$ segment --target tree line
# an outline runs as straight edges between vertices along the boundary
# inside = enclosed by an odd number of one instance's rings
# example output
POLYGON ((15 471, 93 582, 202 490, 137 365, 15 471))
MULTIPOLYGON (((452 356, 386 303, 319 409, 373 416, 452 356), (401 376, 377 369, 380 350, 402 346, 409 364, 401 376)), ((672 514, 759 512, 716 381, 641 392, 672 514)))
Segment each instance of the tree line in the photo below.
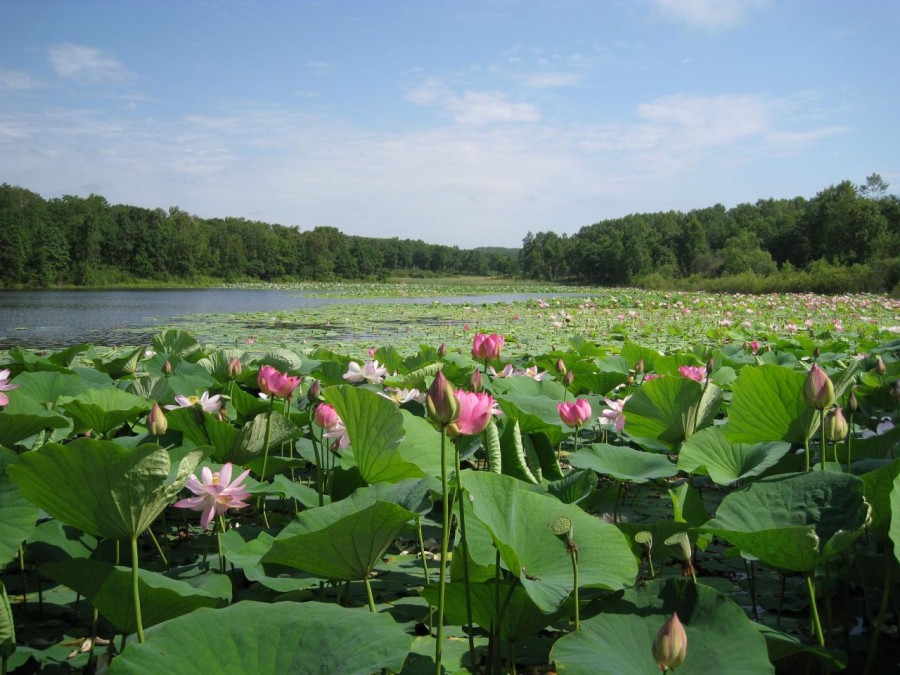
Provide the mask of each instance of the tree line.
POLYGON ((819 276, 841 272, 837 286, 847 286, 851 278, 859 288, 827 288, 823 290, 895 290, 900 282, 900 198, 888 193, 888 184, 877 174, 871 174, 861 186, 846 180, 819 192, 814 198, 760 199, 754 204, 744 203, 728 209, 721 204, 684 213, 672 211, 630 215, 585 226, 571 237, 550 232, 527 233, 519 256, 523 273, 532 278, 553 281, 571 280, 589 284, 663 286, 672 279, 693 279, 709 289, 722 287, 702 280, 789 276, 803 270, 819 276))
POLYGON ((353 280, 380 279, 396 274, 419 276, 466 275, 510 275, 518 273, 517 249, 492 248, 465 250, 452 246, 428 244, 420 240, 349 236, 332 227, 319 227, 309 230, 237 218, 199 218, 174 207, 167 210, 109 204, 103 196, 65 196, 47 200, 26 189, 4 184, 0 185, 0 286, 102 285, 146 280, 153 281, 222 279, 228 281, 251 280, 353 280))

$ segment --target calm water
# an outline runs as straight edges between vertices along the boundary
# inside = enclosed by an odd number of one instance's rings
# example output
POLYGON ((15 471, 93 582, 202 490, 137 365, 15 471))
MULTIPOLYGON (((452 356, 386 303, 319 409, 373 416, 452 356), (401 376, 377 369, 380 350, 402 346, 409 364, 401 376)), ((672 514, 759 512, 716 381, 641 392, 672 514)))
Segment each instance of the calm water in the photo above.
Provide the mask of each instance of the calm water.
POLYGON ((508 294, 430 298, 385 298, 339 299, 309 297, 295 291, 233 289, 143 289, 133 290, 0 291, 0 349, 22 346, 45 349, 54 349, 84 342, 107 345, 138 344, 147 341, 164 326, 185 315, 282 311, 339 303, 373 304, 386 303, 428 303, 436 299, 445 303, 474 304, 510 301, 544 297, 539 294, 508 294))

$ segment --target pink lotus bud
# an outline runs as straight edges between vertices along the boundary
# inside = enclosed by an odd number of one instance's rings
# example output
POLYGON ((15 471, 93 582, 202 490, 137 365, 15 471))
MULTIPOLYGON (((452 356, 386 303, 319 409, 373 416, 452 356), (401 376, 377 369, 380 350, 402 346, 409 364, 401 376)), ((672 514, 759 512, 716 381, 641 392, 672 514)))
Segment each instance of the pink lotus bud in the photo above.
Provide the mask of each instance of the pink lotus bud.
POLYGON ((311 403, 315 403, 319 400, 321 393, 321 389, 322 389, 320 381, 315 380, 309 388, 307 394, 307 398, 311 403))
POLYGON ((431 419, 441 425, 446 425, 455 420, 459 416, 460 405, 449 382, 444 375, 442 371, 438 371, 431 386, 426 394, 426 411, 431 419))
POLYGON ((833 385, 827 374, 816 364, 814 364, 808 374, 804 385, 803 394, 807 405, 818 410, 823 410, 828 408, 835 402, 835 397, 833 385))
POLYGON ((832 442, 839 442, 844 440, 848 433, 848 425, 840 406, 836 406, 833 412, 828 415, 825 422, 825 436, 827 441, 832 442))
POLYGON ((652 654, 659 668, 663 672, 680 667, 686 658, 687 638, 685 630, 676 613, 673 613, 669 620, 661 627, 652 645, 652 654))
POLYGON ((317 425, 325 429, 330 429, 342 423, 341 419, 332 405, 327 403, 322 403, 315 409, 314 420, 317 425))
POLYGON ((438 356, 443 359, 446 355, 448 350, 447 349, 446 343, 442 343, 438 349, 438 356))
POLYGON ((557 407, 561 419, 567 426, 575 428, 581 426, 591 418, 592 413, 590 403, 585 399, 579 399, 573 402, 560 403, 557 407))
POLYGON ((477 333, 473 339, 472 353, 474 358, 484 361, 494 361, 499 359, 505 338, 496 334, 486 335, 482 333, 477 333))
POLYGON ((755 340, 754 340, 749 343, 751 353, 754 355, 758 354, 759 348, 759 342, 755 340))
POLYGON ((858 400, 856 396, 854 391, 851 391, 848 400, 848 409, 851 415, 857 411, 859 406, 858 404, 858 400))
POLYGON ((469 379, 470 388, 474 392, 480 392, 483 388, 483 381, 481 371, 476 369, 473 372, 469 379))
POLYGON ((558 373, 564 376, 569 372, 566 365, 562 358, 559 358, 556 363, 556 369, 558 373))
POLYGON ((166 433, 168 426, 167 420, 158 403, 154 403, 153 407, 148 415, 147 422, 147 427, 151 434, 158 436, 160 436, 166 433))
POLYGON ((168 357, 164 362, 161 369, 164 376, 170 376, 173 370, 172 365, 168 357))
POLYGON ((572 371, 567 372, 563 378, 563 383, 565 387, 570 387, 574 380, 574 372, 572 371))
POLYGON ((236 356, 230 360, 226 370, 227 377, 230 379, 234 379, 241 374, 242 370, 242 365, 240 360, 236 356))
POLYGON ((886 370, 886 366, 882 358, 879 355, 876 359, 874 368, 876 373, 880 376, 885 374, 886 370))
POLYGON ((634 367, 634 372, 637 374, 642 374, 645 369, 645 364, 643 359, 641 357, 636 363, 634 367))

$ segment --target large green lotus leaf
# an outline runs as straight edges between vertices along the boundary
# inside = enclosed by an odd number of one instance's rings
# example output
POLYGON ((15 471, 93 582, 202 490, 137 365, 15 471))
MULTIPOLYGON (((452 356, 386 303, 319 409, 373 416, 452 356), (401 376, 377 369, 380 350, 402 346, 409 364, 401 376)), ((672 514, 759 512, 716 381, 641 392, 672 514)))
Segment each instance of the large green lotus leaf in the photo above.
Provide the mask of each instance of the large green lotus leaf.
MULTIPOLYGON (((535 604, 523 587, 514 582, 502 582, 500 589, 500 598, 505 607, 500 627, 501 636, 503 640, 518 642, 534 636, 541 630, 567 614, 570 609, 567 605, 552 613, 545 613, 535 604)), ((488 630, 496 618, 495 596, 496 585, 493 579, 479 583, 470 583, 473 623, 488 630)), ((467 623, 465 584, 459 581, 447 584, 445 591, 445 620, 451 624, 463 625, 467 623)), ((429 584, 422 589, 421 594, 435 608, 438 604, 439 587, 435 584, 429 584)))
MULTIPOLYGON (((241 430, 239 439, 232 440, 232 447, 228 448, 229 431, 222 425, 231 426, 226 422, 206 418, 206 426, 212 430, 211 437, 219 444, 216 448, 217 459, 243 465, 264 457, 265 446, 266 414, 258 414, 252 421, 247 423, 241 430)), ((278 412, 272 412, 269 435, 269 453, 271 461, 275 449, 286 443, 294 441, 299 434, 299 430, 293 423, 278 412)), ((272 469, 269 465, 267 472, 272 476, 272 469)))
POLYGON ((779 461, 790 449, 790 444, 785 442, 772 442, 751 444, 731 443, 727 440, 721 426, 714 426, 702 430, 687 439, 680 449, 677 466, 679 470, 689 473, 707 474, 716 484, 728 486, 737 481, 759 475, 779 461))
MULTIPOLYGON (((40 567, 41 574, 68 587, 87 598, 102 615, 119 630, 127 634, 136 631, 131 568, 112 565, 101 561, 79 558, 66 561, 47 563, 40 567)), ((191 612, 201 607, 221 607, 227 604, 227 600, 184 582, 145 570, 139 570, 139 589, 141 600, 141 614, 144 627, 148 627, 191 612)))
POLYGON ((229 381, 228 370, 232 359, 237 359, 244 369, 247 365, 246 360, 246 352, 242 350, 231 348, 225 348, 223 349, 218 349, 207 357, 200 359, 197 364, 206 370, 216 381, 224 383, 229 381))
POLYGON ((377 488, 371 487, 356 492, 346 499, 300 513, 295 521, 286 526, 272 544, 271 550, 262 558, 262 563, 276 563, 303 570, 329 579, 358 580, 366 578, 399 532, 408 522, 417 518, 415 513, 393 502, 379 500, 377 488))
POLYGON ((157 352, 171 356, 178 356, 193 361, 198 360, 194 356, 200 357, 201 344, 194 337, 187 332, 175 329, 171 329, 155 335, 152 340, 152 349, 157 352))
POLYGON ((530 377, 518 376, 514 377, 493 379, 493 384, 499 405, 505 414, 511 419, 518 420, 522 435, 542 433, 548 437, 551 444, 556 445, 572 431, 561 420, 557 406, 566 397, 566 390, 562 385, 551 380, 537 381, 530 377))
POLYGON ((100 434, 105 434, 119 427, 126 422, 132 422, 153 407, 149 401, 114 387, 108 387, 100 389, 92 389, 79 394, 61 406, 86 429, 90 429, 100 434))
POLYGON ((543 612, 555 612, 573 590, 572 566, 565 539, 551 533, 550 524, 560 516, 571 520, 575 541, 579 548, 579 585, 617 589, 632 583, 637 573, 636 562, 623 535, 614 526, 586 513, 576 505, 563 503, 548 494, 532 492, 522 483, 511 477, 487 472, 463 472, 461 476, 464 487, 470 497, 466 513, 473 513, 490 531, 504 564, 516 575, 534 602, 543 612))
POLYGON ((80 529, 66 525, 55 519, 49 519, 39 524, 30 535, 25 545, 25 552, 26 560, 39 564, 52 561, 65 560, 78 557, 90 557, 96 549, 98 540, 80 529))
POLYGON ((639 345, 636 343, 628 341, 622 346, 621 355, 629 366, 633 366, 640 360, 644 360, 644 372, 652 372, 656 370, 656 361, 663 357, 658 351, 639 345))
POLYGON ((130 451, 113 442, 83 438, 66 445, 52 443, 22 455, 7 471, 26 497, 52 516, 95 536, 114 538, 131 538, 143 532, 176 496, 204 456, 204 450, 170 452, 150 443, 130 451))
POLYGON ((764 365, 754 368, 743 368, 733 386, 733 399, 729 409, 725 435, 729 441, 737 443, 755 443, 773 441, 785 441, 791 443, 803 443, 818 423, 818 418, 805 403, 803 389, 807 377, 803 374, 777 365, 764 365))
MULTIPOLYGON (((896 459, 877 469, 868 472, 860 476, 865 485, 865 496, 872 509, 872 518, 868 529, 878 538, 884 540, 889 537, 889 532, 892 521, 891 496, 895 480, 900 473, 900 459, 896 459)), ((895 511, 898 520, 900 518, 900 513, 895 511)))
POLYGON ((564 503, 577 503, 589 496, 597 483, 596 472, 585 469, 569 471, 564 477, 548 484, 548 492, 564 503))
MULTIPOLYGON (((894 546, 894 555, 900 563, 900 517, 892 517, 889 527, 888 534, 894 546)), ((900 514, 900 475, 893 480, 893 487, 890 496, 890 505, 892 514, 900 514)))
MULTIPOLYGON (((252 433, 245 428, 242 433, 227 421, 221 421, 211 414, 203 412, 194 406, 193 408, 177 408, 165 412, 169 430, 181 432, 184 439, 198 446, 213 446, 212 458, 221 463, 229 461, 239 464, 245 464, 256 456, 256 451, 261 451, 264 422, 261 431, 257 430, 260 448, 252 447, 245 452, 239 448, 239 438, 243 440, 252 433)), ((290 432, 283 433, 283 418, 279 415, 273 415, 273 438, 279 442, 290 437, 290 432)))
POLYGON ((3 666, 5 672, 7 664, 6 659, 15 651, 16 647, 15 626, 11 608, 4 584, 0 580, 0 659, 3 659, 3 666))
POLYGON ((521 434, 518 419, 509 419, 503 426, 503 432, 499 435, 501 473, 534 484, 539 484, 541 480, 541 467, 532 442, 530 438, 521 434))
POLYGON ((0 447, 0 567, 4 566, 16 553, 21 545, 30 535, 34 529, 39 513, 38 508, 25 498, 21 493, 18 487, 7 475, 7 468, 16 462, 17 458, 16 454, 5 448, 0 447))
POLYGON ((132 376, 137 372, 139 363, 144 355, 145 349, 142 347, 138 347, 123 354, 118 351, 110 358, 102 357, 95 358, 93 361, 94 368, 99 371, 105 373, 115 380, 127 376, 132 376))
POLYGON ((40 403, 49 404, 56 404, 60 397, 72 397, 94 387, 91 383, 73 373, 54 371, 39 371, 30 373, 24 372, 17 376, 13 381, 21 385, 16 394, 23 394, 40 403))
POLYGON ((603 443, 595 443, 580 449, 569 456, 570 464, 575 467, 591 469, 600 474, 608 475, 622 481, 631 481, 637 483, 643 483, 660 478, 667 478, 676 475, 678 469, 666 456, 633 449, 626 446, 619 446, 603 443))
POLYGON ((824 472, 812 472, 781 475, 760 480, 743 489, 727 495, 722 501, 714 518, 700 529, 705 532, 718 536, 744 551, 755 556, 764 564, 785 570, 808 572, 845 549, 861 534, 869 516, 870 509, 864 498, 864 482, 857 477, 847 474, 824 472))
POLYGON ((626 421, 625 429, 632 437, 656 439, 670 448, 674 448, 692 434, 710 424, 719 412, 722 400, 722 391, 714 384, 703 385, 688 378, 667 376, 643 383, 625 404, 624 411, 626 421))
POLYGON ((346 385, 327 387, 322 397, 333 405, 344 424, 351 442, 352 453, 363 480, 370 484, 381 482, 396 482, 408 478, 424 476, 424 471, 404 457, 398 449, 405 435, 403 424, 404 419, 396 404, 368 389, 346 385))
POLYGON ((550 655, 559 672, 574 675, 615 675, 659 672, 651 650, 658 631, 676 611, 686 633, 687 645, 685 662, 677 670, 678 675, 761 675, 774 673, 775 669, 768 659, 766 641, 740 607, 710 586, 691 584, 678 579, 652 581, 598 602, 599 614, 581 622, 581 630, 564 636, 553 645, 550 655))
POLYGON ((302 675, 340 674, 345 675, 366 675, 386 669, 391 672, 400 672, 413 640, 386 614, 375 614, 341 607, 334 604, 281 602, 272 604, 244 601, 223 609, 202 609, 146 630, 146 643, 131 642, 109 668, 110 675, 195 675, 199 672, 252 675, 264 673, 302 675))
MULTIPOLYGON (((439 477, 441 473, 440 448, 441 439, 440 434, 427 420, 401 409, 403 427, 405 435, 397 449, 403 459, 417 466, 426 476, 439 477)), ((447 449, 447 464, 448 474, 452 471, 453 457, 453 449, 448 442, 447 449)))
POLYGON ((63 415, 48 409, 28 396, 18 395, 9 394, 10 402, 0 413, 0 445, 11 447, 45 429, 63 429, 71 425, 71 421, 63 415))

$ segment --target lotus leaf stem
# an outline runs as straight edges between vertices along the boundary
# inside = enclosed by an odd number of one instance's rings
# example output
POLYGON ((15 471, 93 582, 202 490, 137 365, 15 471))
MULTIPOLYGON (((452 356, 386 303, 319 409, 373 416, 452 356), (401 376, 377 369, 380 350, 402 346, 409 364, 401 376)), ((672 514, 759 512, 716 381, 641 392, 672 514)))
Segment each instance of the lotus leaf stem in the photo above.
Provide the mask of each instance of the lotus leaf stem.
POLYGON ((137 541, 137 535, 132 535, 131 540, 132 572, 132 585, 134 604, 136 627, 139 642, 143 643, 145 640, 143 628, 140 599, 139 582, 138 548, 137 541))
POLYGON ((377 613, 372 590, 371 585, 368 574, 364 578, 365 587, 366 589, 369 608, 372 614, 377 613))
MULTIPOLYGON (((270 437, 271 431, 271 417, 274 409, 275 397, 271 395, 270 403, 266 418, 266 425, 264 439, 264 452, 263 465, 260 478, 263 482, 266 479, 270 437)), ((269 527, 266 511, 266 503, 265 494, 260 494, 257 500, 257 509, 261 511, 266 528, 269 527)))
POLYGON ((449 545, 449 501, 446 468, 446 448, 447 432, 443 425, 441 431, 441 488, 442 510, 442 535, 439 568, 439 580, 437 632, 435 650, 435 668, 436 675, 442 675, 442 650, 446 576, 446 562, 449 545))
POLYGON ((810 601, 810 606, 813 624, 818 642, 819 646, 823 648, 825 647, 825 641, 817 607, 815 587, 814 582, 811 575, 807 575, 806 579, 810 601))
POLYGON ((881 601, 875 623, 872 627, 870 640, 864 672, 867 675, 871 672, 872 667, 875 662, 878 640, 880 636, 884 618, 890 598, 891 580, 891 570, 893 553, 889 545, 884 552, 885 565, 884 572, 884 580, 881 601))
POLYGON ((474 669, 476 656, 473 631, 473 621, 471 595, 468 565, 468 551, 465 526, 465 510, 464 506, 465 498, 463 494, 460 475, 461 469, 459 445, 455 445, 455 464, 456 492, 459 509, 459 522, 460 540, 467 619, 467 633, 471 665, 474 669))

